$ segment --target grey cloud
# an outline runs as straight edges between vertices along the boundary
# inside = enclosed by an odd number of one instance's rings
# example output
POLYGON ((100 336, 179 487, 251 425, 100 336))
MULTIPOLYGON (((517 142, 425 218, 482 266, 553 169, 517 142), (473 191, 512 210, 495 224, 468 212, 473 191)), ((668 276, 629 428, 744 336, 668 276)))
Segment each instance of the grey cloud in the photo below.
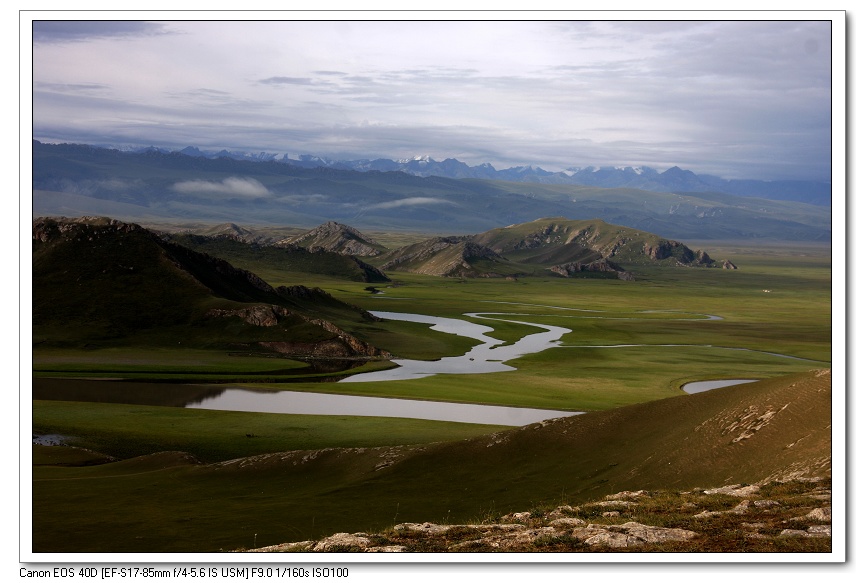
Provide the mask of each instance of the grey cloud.
POLYGON ((166 25, 158 23, 134 21, 39 21, 34 20, 32 24, 33 38, 34 43, 59 43, 85 41, 101 38, 125 38, 169 34, 166 25))
MULTIPOLYGON (((35 139, 119 145, 196 146, 204 148, 319 155, 338 159, 401 158, 425 153, 439 159, 454 157, 472 165, 488 161, 498 168, 531 164, 551 170, 590 165, 673 165, 728 177, 764 178, 826 176, 831 169, 830 126, 831 119, 829 22, 624 22, 603 22, 503 24, 504 36, 496 23, 472 25, 484 42, 449 34, 446 61, 424 48, 455 28, 449 23, 430 23, 412 30, 418 41, 394 49, 391 32, 404 31, 397 40, 409 40, 404 27, 349 22, 331 44, 317 46, 310 36, 272 34, 288 24, 270 23, 259 29, 250 24, 218 27, 222 37, 204 23, 171 23, 169 28, 183 34, 128 45, 131 51, 106 51, 105 43, 34 46, 34 107, 33 126, 35 139), (269 34, 297 58, 293 61, 265 42, 269 34), (151 69, 127 66, 135 61, 151 69)), ((146 23, 60 23, 40 29, 44 39, 69 40, 141 38, 170 30, 146 23)), ((332 26, 321 22, 318 33, 333 33, 332 26)))
POLYGON ((107 85, 98 83, 34 83, 34 87, 39 90, 62 93, 86 93, 101 92, 111 88, 107 85))
POLYGON ((277 76, 259 80, 259 83, 270 85, 313 85, 313 79, 302 77, 292 77, 277 76))

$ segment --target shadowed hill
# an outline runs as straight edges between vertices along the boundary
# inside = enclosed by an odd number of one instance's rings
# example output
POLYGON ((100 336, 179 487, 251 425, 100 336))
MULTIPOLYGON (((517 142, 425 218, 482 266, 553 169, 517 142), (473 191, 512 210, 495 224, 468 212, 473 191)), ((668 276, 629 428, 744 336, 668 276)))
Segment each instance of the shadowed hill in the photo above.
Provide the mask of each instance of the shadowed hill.
POLYGON ((36 219, 33 224, 33 320, 34 344, 76 346, 133 341, 146 345, 238 346, 273 347, 289 341, 299 352, 307 352, 324 342, 346 344, 345 353, 375 355, 378 351, 351 337, 328 322, 333 316, 360 322, 372 318, 367 312, 340 302, 321 290, 297 286, 275 289, 251 272, 236 268, 226 261, 174 244, 139 226, 110 219, 85 217, 80 219, 36 219))
POLYGON ((309 274, 326 275, 343 279, 371 283, 379 283, 391 281, 388 277, 377 268, 353 256, 320 248, 306 248, 290 244, 260 244, 241 240, 233 236, 222 235, 216 236, 207 236, 188 234, 166 236, 168 240, 191 249, 230 261, 234 265, 255 271, 273 270, 309 274))

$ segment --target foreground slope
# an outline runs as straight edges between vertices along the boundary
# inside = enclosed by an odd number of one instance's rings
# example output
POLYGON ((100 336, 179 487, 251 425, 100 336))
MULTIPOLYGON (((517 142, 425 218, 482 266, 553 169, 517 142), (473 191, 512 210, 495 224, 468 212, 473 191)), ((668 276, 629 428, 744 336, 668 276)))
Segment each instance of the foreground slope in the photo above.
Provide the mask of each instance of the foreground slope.
POLYGON ((88 468, 34 467, 34 542, 36 551, 210 551, 269 545, 320 538, 334 533, 384 529, 398 522, 462 522, 519 511, 541 504, 578 504, 624 490, 705 488, 734 483, 770 483, 774 481, 831 477, 831 371, 820 370, 541 423, 457 442, 415 446, 284 452, 202 465, 179 454, 167 453, 88 468), (135 530, 128 529, 129 507, 136 507, 135 530))

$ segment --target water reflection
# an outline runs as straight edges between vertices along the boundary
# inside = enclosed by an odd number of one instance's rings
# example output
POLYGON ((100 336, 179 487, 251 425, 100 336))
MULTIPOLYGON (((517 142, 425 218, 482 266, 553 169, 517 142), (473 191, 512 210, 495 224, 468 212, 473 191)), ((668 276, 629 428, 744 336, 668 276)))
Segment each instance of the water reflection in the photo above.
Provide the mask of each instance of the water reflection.
POLYGON ((554 418, 579 414, 574 412, 500 406, 341 395, 219 386, 149 383, 80 379, 34 378, 33 399, 181 407, 197 409, 267 413, 394 417, 483 424, 519 426, 554 418))
POLYGON ((188 404, 187 408, 295 414, 393 417, 484 424, 519 426, 554 418, 580 414, 575 412, 483 405, 387 398, 367 397, 286 391, 253 393, 239 388, 229 388, 217 396, 212 396, 195 403, 188 404))

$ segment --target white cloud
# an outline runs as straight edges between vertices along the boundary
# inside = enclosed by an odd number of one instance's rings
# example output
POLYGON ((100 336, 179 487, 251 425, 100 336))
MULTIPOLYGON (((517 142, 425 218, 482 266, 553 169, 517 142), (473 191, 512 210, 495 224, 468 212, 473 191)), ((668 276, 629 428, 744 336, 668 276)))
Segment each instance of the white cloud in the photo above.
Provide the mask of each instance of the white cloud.
POLYGON ((272 194, 263 184, 253 178, 235 177, 230 177, 220 181, 194 180, 175 183, 172 187, 174 191, 184 194, 213 196, 221 198, 259 198, 268 197, 272 194))
POLYGON ((455 205, 455 202, 429 197, 411 197, 402 199, 375 204, 366 208, 371 209, 388 209, 409 206, 414 206, 444 204, 455 205))

